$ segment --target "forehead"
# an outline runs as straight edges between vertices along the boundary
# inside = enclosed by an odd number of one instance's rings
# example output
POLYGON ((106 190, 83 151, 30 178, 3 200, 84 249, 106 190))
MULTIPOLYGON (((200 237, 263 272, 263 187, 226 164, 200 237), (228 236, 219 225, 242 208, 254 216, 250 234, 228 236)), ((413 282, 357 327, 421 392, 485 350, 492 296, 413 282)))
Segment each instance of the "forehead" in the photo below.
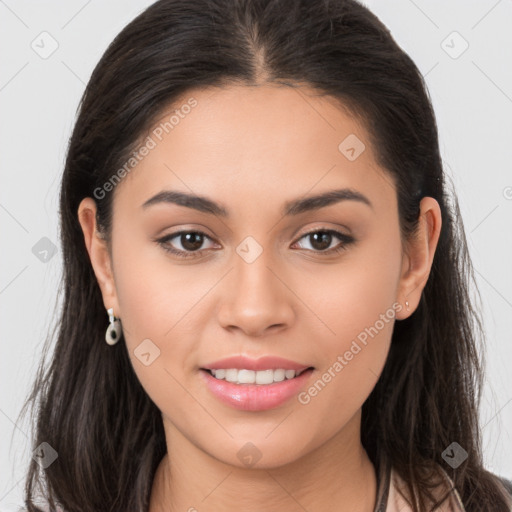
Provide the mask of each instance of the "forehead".
POLYGON ((374 195, 373 203, 387 202, 394 193, 390 177, 377 165, 367 132, 364 126, 340 106, 339 102, 308 87, 233 85, 189 90, 160 115, 141 143, 151 147, 129 173, 129 178, 116 187, 116 203, 123 202, 140 205, 150 196, 165 188, 217 197, 224 205, 237 200, 238 194, 242 199, 250 189, 253 198, 283 203, 286 199, 341 186, 366 190, 364 195, 374 195))

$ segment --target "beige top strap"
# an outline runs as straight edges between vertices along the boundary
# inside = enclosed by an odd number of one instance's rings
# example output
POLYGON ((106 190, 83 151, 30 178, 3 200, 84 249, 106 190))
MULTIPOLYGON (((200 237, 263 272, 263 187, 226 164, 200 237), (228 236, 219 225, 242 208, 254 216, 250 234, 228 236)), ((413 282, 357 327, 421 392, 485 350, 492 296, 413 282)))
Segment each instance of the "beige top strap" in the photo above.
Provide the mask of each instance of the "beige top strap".
MULTIPOLYGON (((410 504, 413 501, 408 502, 399 491, 408 496, 404 482, 394 470, 391 471, 387 505, 384 512, 412 512, 412 508, 410 504)), ((441 469, 444 477, 446 485, 440 487, 436 495, 441 496, 451 489, 449 496, 437 510, 440 512, 464 512, 465 510, 459 494, 453 485, 453 483, 446 473, 441 469)))

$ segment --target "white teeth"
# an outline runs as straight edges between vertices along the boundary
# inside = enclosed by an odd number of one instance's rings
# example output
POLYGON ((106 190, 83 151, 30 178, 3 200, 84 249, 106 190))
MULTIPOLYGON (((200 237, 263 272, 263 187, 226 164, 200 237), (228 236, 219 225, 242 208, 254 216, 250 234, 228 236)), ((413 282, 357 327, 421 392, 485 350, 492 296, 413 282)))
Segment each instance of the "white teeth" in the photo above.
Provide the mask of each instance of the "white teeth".
POLYGON ((286 370, 280 369, 276 369, 278 370, 274 370, 273 380, 276 382, 281 382, 281 381, 285 380, 285 376, 286 370))
POLYGON ((220 379, 224 379, 226 376, 226 370, 224 369, 219 369, 215 370, 212 370, 213 375, 220 379))
POLYGON ((238 378, 238 370, 236 369, 226 369, 226 373, 225 380, 229 382, 237 382, 238 378))
POLYGON ((238 371, 238 376, 237 380, 239 383, 254 384, 256 380, 256 372, 251 370, 247 370, 243 369, 243 370, 238 371))
POLYGON ((232 383, 241 384, 256 384, 263 385, 270 384, 274 382, 281 382, 287 379, 291 379, 303 372, 301 371, 278 369, 273 370, 271 369, 258 371, 243 369, 237 370, 239 369, 214 369, 210 371, 214 377, 220 380, 225 380, 232 383))
POLYGON ((287 370, 286 369, 285 374, 286 379, 290 379, 294 377, 295 375, 295 371, 293 370, 287 370))
MULTIPOLYGON (((270 384, 273 382, 274 370, 269 369, 269 370, 256 371, 256 384, 270 384)), ((239 372, 241 373, 244 371, 242 370, 239 372)))

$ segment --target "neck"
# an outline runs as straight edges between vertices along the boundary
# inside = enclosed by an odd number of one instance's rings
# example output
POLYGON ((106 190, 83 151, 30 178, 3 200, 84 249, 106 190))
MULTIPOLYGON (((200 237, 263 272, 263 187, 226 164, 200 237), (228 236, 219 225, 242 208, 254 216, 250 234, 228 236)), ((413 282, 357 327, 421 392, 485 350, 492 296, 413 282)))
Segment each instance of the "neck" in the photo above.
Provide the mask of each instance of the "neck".
POLYGON ((360 415, 357 415, 345 428, 319 447, 285 465, 266 469, 234 467, 211 456, 193 444, 176 429, 164 421, 167 443, 171 456, 165 455, 158 467, 154 478, 149 512, 176 512, 180 511, 223 512, 239 509, 249 512, 257 512, 270 509, 285 512, 301 510, 325 510, 329 508, 342 512, 374 512, 377 489, 376 475, 373 465, 361 444, 359 435, 360 415))

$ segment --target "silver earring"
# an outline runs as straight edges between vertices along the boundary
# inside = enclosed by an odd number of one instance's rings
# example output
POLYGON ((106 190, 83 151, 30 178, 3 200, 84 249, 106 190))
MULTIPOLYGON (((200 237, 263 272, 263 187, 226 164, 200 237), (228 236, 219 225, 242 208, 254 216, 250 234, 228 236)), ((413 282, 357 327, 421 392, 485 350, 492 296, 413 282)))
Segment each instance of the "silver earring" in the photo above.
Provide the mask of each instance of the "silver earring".
POLYGON ((119 340, 122 333, 122 329, 120 320, 115 317, 113 313, 113 308, 109 308, 107 311, 109 315, 109 325, 106 331, 105 337, 107 344, 111 345, 115 345, 119 340))
POLYGON ((405 301, 405 303, 407 311, 409 311, 409 302, 407 301, 405 301))

